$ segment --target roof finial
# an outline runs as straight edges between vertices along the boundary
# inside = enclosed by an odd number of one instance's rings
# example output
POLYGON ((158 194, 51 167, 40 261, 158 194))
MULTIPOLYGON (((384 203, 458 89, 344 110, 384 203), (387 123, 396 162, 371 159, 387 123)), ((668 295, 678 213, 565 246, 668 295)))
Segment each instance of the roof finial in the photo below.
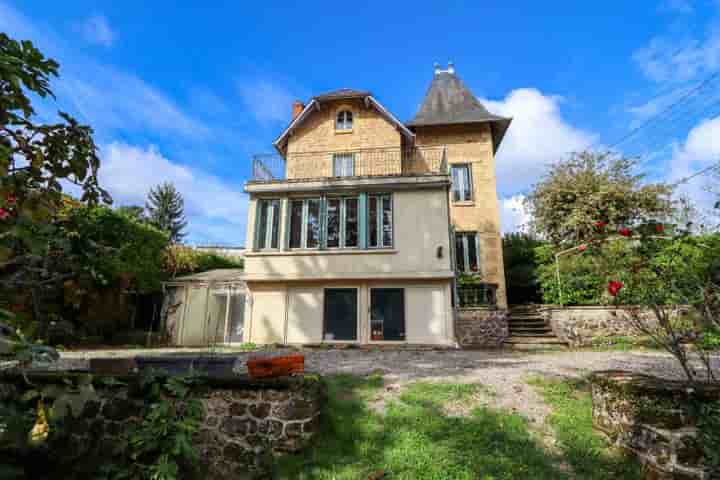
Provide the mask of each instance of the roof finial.
POLYGON ((435 62, 434 65, 434 72, 436 75, 440 73, 440 67, 439 63, 435 62))
POLYGON ((455 72, 454 65, 455 64, 451 61, 448 62, 447 73, 454 74, 455 72))
POLYGON ((453 74, 455 73, 454 66, 453 62, 449 61, 448 64, 447 69, 441 69, 439 64, 437 63, 434 64, 434 69, 435 75, 438 75, 444 73, 453 74))

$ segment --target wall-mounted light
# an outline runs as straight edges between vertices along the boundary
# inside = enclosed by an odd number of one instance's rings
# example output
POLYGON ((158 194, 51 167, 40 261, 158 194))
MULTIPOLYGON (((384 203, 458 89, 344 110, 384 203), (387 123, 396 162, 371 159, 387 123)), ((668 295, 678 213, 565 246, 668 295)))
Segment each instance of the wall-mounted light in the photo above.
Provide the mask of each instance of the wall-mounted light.
POLYGON ((437 248, 437 252, 436 254, 438 259, 444 258, 443 257, 443 246, 438 246, 437 248))

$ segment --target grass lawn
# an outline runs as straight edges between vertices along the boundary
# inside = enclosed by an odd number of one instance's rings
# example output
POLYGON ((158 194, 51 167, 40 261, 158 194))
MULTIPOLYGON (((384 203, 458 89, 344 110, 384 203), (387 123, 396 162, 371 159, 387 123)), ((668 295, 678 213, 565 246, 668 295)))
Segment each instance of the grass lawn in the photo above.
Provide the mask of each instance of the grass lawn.
POLYGON ((474 395, 483 393, 479 385, 422 383, 411 384, 387 402, 382 414, 369 406, 384 393, 381 377, 362 378, 346 375, 329 377, 329 398, 320 436, 315 446, 302 454, 286 457, 278 462, 276 478, 289 479, 411 479, 415 480, 430 479, 444 480, 453 479, 561 479, 570 478, 557 467, 561 460, 547 453, 529 431, 526 421, 519 415, 478 407, 465 416, 452 416, 447 413, 453 406, 468 404, 474 395))
POLYGON ((635 460, 608 448, 608 441, 592 430, 592 405, 589 387, 586 381, 556 380, 549 380, 537 376, 528 382, 535 387, 554 412, 547 419, 553 430, 564 459, 572 468, 579 479, 610 479, 621 480, 642 479, 639 465, 635 460))

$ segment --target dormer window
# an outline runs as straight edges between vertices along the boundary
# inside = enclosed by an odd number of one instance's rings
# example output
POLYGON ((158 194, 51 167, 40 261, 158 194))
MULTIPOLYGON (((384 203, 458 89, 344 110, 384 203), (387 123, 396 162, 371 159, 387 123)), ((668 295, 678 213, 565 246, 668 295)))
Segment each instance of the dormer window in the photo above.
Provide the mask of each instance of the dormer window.
POLYGON ((344 110, 337 113, 335 129, 341 131, 351 131, 353 128, 353 116, 352 111, 344 110))

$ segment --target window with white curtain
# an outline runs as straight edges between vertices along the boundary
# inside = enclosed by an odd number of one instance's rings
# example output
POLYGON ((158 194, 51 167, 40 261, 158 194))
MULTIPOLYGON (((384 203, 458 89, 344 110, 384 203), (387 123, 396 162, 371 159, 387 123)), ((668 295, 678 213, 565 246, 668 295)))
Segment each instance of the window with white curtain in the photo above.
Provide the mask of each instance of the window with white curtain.
POLYGON ((344 110, 337 113, 335 126, 336 130, 352 130, 353 126, 353 116, 352 111, 344 110))
POLYGON ((456 261, 457 271, 470 274, 476 274, 480 273, 480 260, 479 239, 476 232, 464 232, 455 234, 456 248, 456 261))
POLYGON ((341 153, 337 154, 333 154, 333 176, 338 177, 345 177, 354 175, 354 154, 350 153, 341 153))
POLYGON ((452 186, 452 193, 453 201, 457 202, 460 201, 472 201, 472 181, 470 169, 470 164, 456 164, 451 166, 452 186))

